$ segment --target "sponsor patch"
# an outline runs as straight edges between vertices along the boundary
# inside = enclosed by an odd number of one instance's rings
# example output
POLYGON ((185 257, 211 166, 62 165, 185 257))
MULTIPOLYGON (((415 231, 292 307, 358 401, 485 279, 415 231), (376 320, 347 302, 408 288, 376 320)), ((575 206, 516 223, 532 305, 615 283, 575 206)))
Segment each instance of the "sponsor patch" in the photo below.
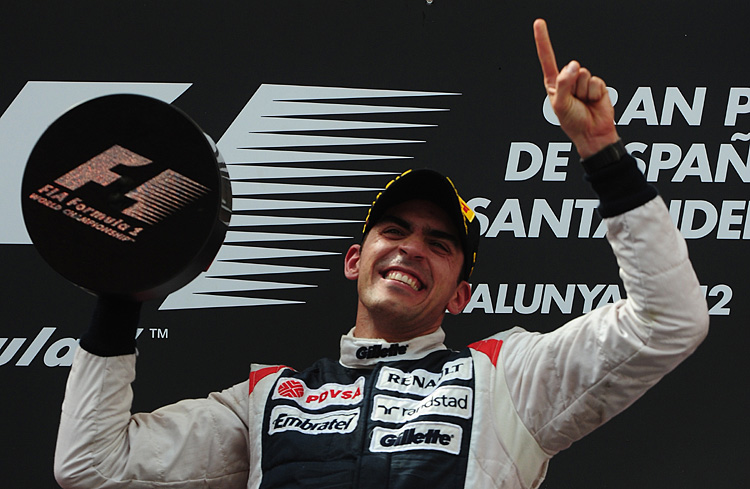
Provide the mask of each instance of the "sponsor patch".
POLYGON ((419 395, 428 395, 444 382, 457 379, 467 380, 472 378, 471 358, 462 358, 445 364, 441 372, 437 373, 419 369, 409 372, 390 367, 383 367, 379 375, 376 386, 380 389, 419 395))
POLYGON ((448 423, 434 422, 414 422, 406 425, 399 429, 391 429, 376 427, 373 431, 370 446, 370 452, 395 452, 415 450, 436 450, 458 455, 461 446, 462 430, 460 426, 448 423))
POLYGON ((364 377, 360 377, 354 384, 346 385, 331 383, 325 384, 319 388, 315 389, 310 389, 302 380, 291 378, 280 378, 278 383, 273 393, 273 399, 286 399, 295 401, 298 405, 310 409, 319 409, 333 405, 353 405, 361 402, 364 388, 364 377))
POLYGON ((372 345, 368 347, 364 346, 357 349, 356 354, 357 359, 368 359, 392 357, 406 354, 409 344, 403 345, 395 343, 393 344, 385 344, 388 346, 378 345, 372 345))
POLYGON ((374 396, 373 410, 371 414, 371 420, 398 423, 411 421, 421 416, 432 414, 458 417, 468 419, 472 416, 473 392, 469 387, 459 386, 442 386, 428 396, 420 400, 393 397, 385 395, 378 395, 374 396))
POLYGON ((313 435, 324 434, 344 434, 353 432, 358 424, 360 409, 336 411, 321 414, 307 413, 290 406, 280 405, 273 408, 269 425, 269 435, 287 431, 295 431, 305 434, 313 435))

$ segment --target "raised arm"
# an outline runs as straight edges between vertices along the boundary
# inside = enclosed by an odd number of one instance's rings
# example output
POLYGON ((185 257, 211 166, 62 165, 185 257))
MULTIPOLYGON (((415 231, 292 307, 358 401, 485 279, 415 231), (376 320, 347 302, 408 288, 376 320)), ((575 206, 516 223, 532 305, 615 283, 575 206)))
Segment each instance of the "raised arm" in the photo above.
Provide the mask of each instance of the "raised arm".
POLYGON ((223 391, 211 394, 208 398, 182 401, 151 413, 131 414, 132 393, 131 384, 135 377, 135 336, 141 304, 127 300, 100 297, 89 328, 83 335, 69 375, 62 410, 55 456, 55 476, 59 484, 66 489, 92 488, 150 488, 155 486, 169 488, 246 487, 248 471, 247 427, 245 421, 248 405, 248 381, 223 391))
POLYGON ((580 156, 584 159, 593 155, 608 145, 617 142, 619 138, 614 123, 614 110, 604 81, 600 78, 592 75, 590 71, 574 60, 569 62, 561 71, 559 70, 545 20, 537 19, 534 24, 534 34, 538 56, 543 73, 544 85, 551 102, 552 107, 560 122, 561 127, 575 145, 580 156))
POLYGON ((709 319, 706 302, 689 258, 685 241, 673 224, 665 204, 637 167, 635 160, 629 154, 601 150, 619 140, 614 124, 613 111, 604 83, 574 61, 558 72, 545 22, 538 19, 534 25, 535 38, 547 92, 563 129, 577 146, 588 180, 600 198, 599 212, 607 224, 607 237, 617 260, 626 298, 591 311, 544 335, 519 331, 505 337, 501 352, 504 371, 501 381, 507 383, 517 413, 525 426, 547 455, 551 456, 587 434, 626 408, 694 351, 707 334, 709 319))

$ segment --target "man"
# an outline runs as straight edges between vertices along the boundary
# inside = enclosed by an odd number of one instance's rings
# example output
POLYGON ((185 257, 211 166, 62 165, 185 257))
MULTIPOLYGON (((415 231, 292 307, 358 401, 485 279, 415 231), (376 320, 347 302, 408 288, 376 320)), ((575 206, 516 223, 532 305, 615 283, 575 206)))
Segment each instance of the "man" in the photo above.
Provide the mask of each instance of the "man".
POLYGON ((458 314, 470 300, 469 278, 477 255, 478 223, 449 180, 431 171, 408 171, 389 185, 370 208, 362 243, 353 245, 345 255, 344 274, 356 282, 359 297, 355 327, 342 338, 340 361, 321 360, 300 373, 282 366, 253 366, 248 381, 204 399, 183 401, 150 414, 129 414, 139 305, 111 299, 101 299, 75 358, 64 402, 55 463, 56 476, 63 487, 217 487, 228 488, 357 487, 536 488, 541 484, 550 458, 628 406, 694 350, 707 333, 708 312, 684 245, 660 198, 638 170, 634 159, 625 153, 614 126, 613 110, 603 81, 573 61, 559 72, 543 20, 533 25, 546 88, 561 125, 576 146, 590 182, 601 198, 599 210, 608 225, 608 238, 617 257, 628 299, 597 309, 544 336, 515 328, 456 351, 445 349, 441 325, 445 311, 458 314))

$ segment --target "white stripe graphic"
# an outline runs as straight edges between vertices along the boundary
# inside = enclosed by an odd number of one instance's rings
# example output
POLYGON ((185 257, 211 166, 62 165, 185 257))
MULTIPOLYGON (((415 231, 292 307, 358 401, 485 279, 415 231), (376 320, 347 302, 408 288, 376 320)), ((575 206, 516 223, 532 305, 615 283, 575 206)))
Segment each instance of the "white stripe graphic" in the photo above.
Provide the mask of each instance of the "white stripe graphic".
POLYGON ((321 240, 344 239, 353 239, 353 236, 318 235, 282 233, 254 232, 233 231, 229 230, 223 243, 261 242, 276 241, 306 241, 321 240))
POLYGON ((355 204, 328 202, 297 201, 287 200, 276 200, 248 198, 235 198, 232 203, 233 207, 233 211, 252 210, 270 210, 293 209, 320 209, 333 208, 356 207, 367 207, 367 204, 355 204))
POLYGON ((189 285, 167 297, 160 309, 176 309, 291 304, 305 301, 249 297, 256 291, 282 291, 286 289, 316 287, 307 283, 298 283, 300 272, 327 272, 327 268, 293 266, 301 257, 307 263, 315 262, 314 258, 340 254, 330 250, 317 251, 304 249, 303 242, 354 239, 347 235, 311 234, 309 225, 338 225, 362 222, 332 217, 331 210, 369 206, 371 198, 347 196, 353 193, 375 194, 381 187, 351 184, 353 178, 382 176, 385 182, 394 172, 365 170, 356 162, 371 162, 412 158, 402 154, 373 154, 365 148, 373 145, 396 148, 405 144, 424 143, 419 139, 393 138, 393 130, 435 127, 417 122, 381 122, 389 114, 415 114, 445 111, 441 108, 418 107, 411 103, 415 98, 458 94, 452 93, 295 86, 289 85, 261 85, 217 144, 227 166, 233 193, 233 215, 225 242, 212 266, 189 285), (248 280, 248 276, 260 276, 274 274, 273 281, 248 280), (409 99, 410 107, 393 105, 393 98, 409 99), (373 131, 389 130, 390 138, 372 137, 373 131), (283 260, 284 266, 258 263, 266 259, 283 260), (289 226, 306 226, 303 233, 289 232, 289 226), (280 283, 279 274, 290 274, 289 283, 280 283), (284 226, 284 232, 272 233, 272 226, 284 226), (350 131, 345 137, 325 132, 350 131), (377 99, 391 99, 387 105, 376 104, 377 99), (377 123, 367 119, 374 114, 379 114, 377 123), (320 202, 313 199, 319 195, 326 195, 320 202), (289 249, 286 244, 297 243, 289 249))

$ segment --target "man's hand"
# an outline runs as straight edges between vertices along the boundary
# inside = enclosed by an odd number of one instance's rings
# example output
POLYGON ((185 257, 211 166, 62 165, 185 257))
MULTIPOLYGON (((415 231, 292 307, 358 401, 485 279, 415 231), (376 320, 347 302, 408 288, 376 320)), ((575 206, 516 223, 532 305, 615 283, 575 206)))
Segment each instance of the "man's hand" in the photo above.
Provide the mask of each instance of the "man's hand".
POLYGON ((553 109, 559 120, 562 128, 575 145, 581 158, 586 158, 598 152, 606 146, 615 142, 619 139, 614 122, 614 110, 609 97, 605 82, 600 78, 592 75, 588 69, 581 67, 577 61, 572 61, 559 72, 545 21, 538 18, 534 23, 534 34, 538 56, 543 72, 545 87, 553 109))

